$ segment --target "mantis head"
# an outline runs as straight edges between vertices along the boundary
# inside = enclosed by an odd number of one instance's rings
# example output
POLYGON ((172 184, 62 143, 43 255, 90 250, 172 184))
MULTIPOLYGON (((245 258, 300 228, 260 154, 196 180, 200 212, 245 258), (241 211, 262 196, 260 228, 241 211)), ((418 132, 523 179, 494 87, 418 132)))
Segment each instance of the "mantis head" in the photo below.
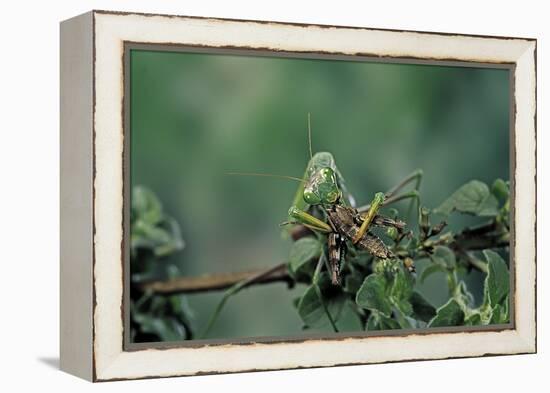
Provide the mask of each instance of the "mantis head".
POLYGON ((340 198, 342 194, 337 184, 335 171, 329 167, 322 167, 311 175, 304 187, 303 197, 305 202, 310 205, 329 204, 335 204, 340 198))

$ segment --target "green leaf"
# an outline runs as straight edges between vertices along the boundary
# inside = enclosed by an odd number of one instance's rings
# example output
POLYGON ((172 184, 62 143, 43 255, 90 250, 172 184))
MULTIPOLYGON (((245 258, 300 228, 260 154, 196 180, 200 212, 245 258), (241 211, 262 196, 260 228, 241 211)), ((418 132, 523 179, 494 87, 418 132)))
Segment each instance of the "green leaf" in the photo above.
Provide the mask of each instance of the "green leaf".
POLYGON ((487 304, 483 304, 479 309, 480 323, 482 325, 487 325, 491 323, 491 321, 493 314, 493 310, 491 306, 487 304))
POLYGON ((487 217, 496 217, 498 214, 498 200, 491 193, 489 196, 482 205, 477 213, 478 216, 487 217))
POLYGON ((149 334, 157 336, 159 341, 175 341, 185 339, 187 338, 187 331, 184 325, 172 317, 160 316, 149 313, 136 311, 132 313, 132 319, 138 326, 139 330, 143 333, 149 334))
POLYGON ((289 265, 291 270, 296 273, 306 271, 307 264, 313 260, 320 257, 322 246, 318 239, 311 237, 305 237, 296 241, 291 248, 289 258, 289 265))
POLYGON ((156 318, 149 319, 149 323, 142 326, 143 331, 147 333, 152 333, 158 335, 162 341, 177 341, 181 340, 185 338, 186 332, 185 327, 174 319, 170 317, 164 318, 156 318))
POLYGON ((456 258, 454 252, 450 248, 443 246, 436 246, 432 257, 435 263, 439 264, 440 266, 444 266, 449 269, 452 269, 456 267, 456 258))
POLYGON ((329 322, 322 301, 324 301, 328 311, 335 322, 340 316, 347 297, 342 293, 333 294, 333 296, 323 296, 323 300, 321 300, 315 287, 315 284, 308 287, 299 301, 297 306, 299 315, 304 323, 309 327, 317 327, 325 325, 329 322))
POLYGON ((387 280, 383 274, 373 273, 366 278, 357 293, 356 298, 356 302, 360 307, 372 310, 375 310, 386 316, 390 317, 392 310, 391 305, 386 292, 388 284, 387 280))
POLYGON ((383 330, 388 330, 401 329, 401 327, 397 321, 393 319, 387 317, 381 314, 380 319, 380 329, 383 330))
POLYGON ((409 241, 406 246, 406 249, 411 251, 415 250, 418 246, 419 245, 419 241, 417 237, 412 237, 409 241))
POLYGON ((500 179, 496 179, 493 184, 491 188, 491 192, 498 200, 501 204, 504 204, 509 197, 509 188, 507 184, 504 180, 500 179))
POLYGON ((379 325, 379 321, 374 314, 373 315, 372 312, 367 321, 366 328, 367 331, 373 331, 380 330, 379 325))
POLYGON ((159 200, 153 192, 145 187, 141 186, 135 186, 131 196, 131 207, 135 215, 149 224, 154 225, 160 222, 163 216, 162 210, 162 206, 159 200))
POLYGON ((504 300, 502 303, 503 305, 503 315, 504 323, 510 322, 509 321, 510 315, 509 310, 510 312, 510 303, 509 294, 504 300))
POLYGON ((376 313, 372 313, 369 317, 367 321, 366 330, 368 331, 391 330, 396 329, 400 329, 401 327, 398 322, 390 318, 380 314, 376 313))
POLYGON ((141 216, 133 217, 130 240, 132 250, 136 250, 140 248, 150 249, 156 257, 164 257, 183 249, 185 244, 181 236, 179 225, 173 218, 165 217, 160 222, 152 223, 141 216))
POLYGON ((305 324, 312 327, 319 325, 323 318, 324 312, 321 301, 318 296, 314 285, 310 285, 306 290, 298 303, 298 311, 299 315, 305 324))
POLYGON ((356 305, 350 300, 346 299, 343 307, 338 319, 338 323, 337 324, 340 331, 358 331, 363 330, 363 325, 360 317, 358 313, 356 305))
POLYGON ((163 245, 155 249, 155 254, 160 257, 169 255, 183 249, 185 247, 185 243, 182 238, 181 231, 179 225, 176 220, 171 217, 165 217, 163 222, 164 226, 166 226, 171 238, 168 244, 163 245))
POLYGON ((408 300, 404 299, 398 300, 392 297, 392 302, 394 305, 396 310, 404 316, 409 316, 413 313, 413 309, 411 304, 408 300))
POLYGON ((436 327, 457 326, 462 325, 465 316, 459 304, 454 299, 450 299, 450 300, 438 309, 436 315, 432 318, 428 324, 428 327, 436 327))
POLYGON ((489 188, 485 183, 477 180, 472 180, 461 187, 456 191, 436 209, 434 209, 434 213, 448 215, 454 211, 475 215, 484 216, 496 216, 498 213, 498 202, 495 196, 490 193, 489 188))
POLYGON ((428 266, 422 271, 420 278, 420 282, 423 283, 428 277, 437 272, 443 272, 444 270, 445 269, 441 266, 436 264, 432 264, 428 266))
POLYGON ((436 314, 436 309, 419 293, 415 291, 412 294, 409 300, 412 306, 413 312, 412 316, 417 319, 421 320, 425 322, 429 322, 436 314))
POLYGON ((464 325, 467 326, 477 326, 482 324, 481 317, 479 313, 475 313, 471 315, 466 319, 465 318, 464 325))
POLYGON ((389 330, 400 329, 401 327, 399 323, 393 319, 390 318, 383 315, 380 315, 379 326, 381 331, 382 330, 389 330))
POLYGON ((412 318, 408 316, 412 313, 412 307, 408 301, 403 301, 399 303, 401 304, 396 304, 396 307, 394 309, 394 314, 395 319, 401 328, 405 329, 412 328, 416 328, 416 321, 412 318))
POLYGON ((151 299, 150 307, 150 311, 156 315, 162 314, 166 308, 166 306, 168 302, 167 298, 163 296, 153 296, 151 299))
POLYGON ((344 283, 343 290, 348 293, 353 294, 357 293, 357 292, 361 286, 362 282, 362 279, 357 275, 359 274, 348 274, 345 278, 344 283))
POLYGON ((497 305, 493 308, 490 323, 491 324, 498 324, 507 323, 508 321, 508 317, 506 314, 505 306, 497 305))
POLYGON ((497 305, 509 294, 510 286, 510 276, 506 264, 500 255, 490 250, 486 250, 483 252, 488 263, 488 273, 485 282, 485 289, 486 297, 485 301, 494 308, 497 305))
POLYGON ((473 295, 469 291, 464 281, 460 281, 457 286, 457 290, 455 292, 455 298, 460 299, 461 304, 465 307, 469 307, 474 305, 475 301, 473 295))
POLYGON ((395 274, 393 280, 393 284, 390 291, 390 299, 397 310, 403 316, 399 322, 402 327, 412 327, 406 318, 411 315, 413 311, 412 305, 410 304, 409 299, 413 291, 414 283, 413 275, 400 268, 395 274))
POLYGON ((148 241, 153 245, 167 243, 171 241, 171 235, 168 231, 163 228, 150 223, 144 220, 138 219, 132 229, 136 232, 134 233, 141 235, 148 241))
POLYGON ((407 300, 413 292, 414 283, 414 279, 412 274, 404 271, 404 269, 398 269, 394 276, 393 283, 391 289, 390 294, 392 298, 398 301, 407 300))

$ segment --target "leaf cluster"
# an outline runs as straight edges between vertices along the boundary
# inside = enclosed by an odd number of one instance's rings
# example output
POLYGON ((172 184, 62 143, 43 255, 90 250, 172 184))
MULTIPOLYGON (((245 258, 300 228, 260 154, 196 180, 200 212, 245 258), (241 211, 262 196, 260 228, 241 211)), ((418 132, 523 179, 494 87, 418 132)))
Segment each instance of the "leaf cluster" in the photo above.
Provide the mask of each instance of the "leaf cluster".
MULTIPOLYGON (((348 252, 341 264, 342 286, 331 285, 328 275, 329 268, 326 262, 327 248, 326 235, 311 234, 296 241, 291 247, 288 266, 289 271, 296 282, 306 284, 306 288, 302 295, 293 302, 306 329, 317 328, 329 325, 336 331, 357 329, 372 330, 407 329, 508 323, 510 319, 510 278, 507 265, 501 255, 505 255, 509 244, 509 184, 499 179, 490 187, 481 181, 473 180, 463 185, 433 211, 419 204, 417 228, 400 235, 390 230, 383 239, 396 257, 389 259, 377 259, 347 243, 348 252), (419 289, 421 282, 436 272, 444 273, 436 276, 445 278, 440 283, 448 288, 448 299, 438 308, 431 304, 419 289), (474 299, 462 277, 473 268, 485 273, 483 299, 474 299), (457 231, 446 230, 447 221, 453 214, 464 214, 478 217, 482 224, 457 231), (415 262, 424 261, 429 262, 418 276, 405 267, 415 262), (434 226, 431 222, 435 215, 441 219, 434 226)), ((393 213, 398 216, 398 212, 392 209, 393 213)))
MULTIPOLYGON (((509 243, 509 184, 499 179, 490 186, 478 180, 472 180, 458 189, 438 207, 431 210, 419 203, 416 227, 403 232, 392 229, 378 233, 394 255, 391 259, 380 259, 356 248, 349 241, 340 268, 342 285, 333 285, 329 276, 327 240, 326 235, 311 232, 293 243, 289 255, 287 269, 291 279, 290 287, 298 284, 304 286, 303 293, 292 302, 305 329, 323 329, 328 325, 335 331, 409 329, 454 326, 467 326, 508 323, 510 319, 510 276, 505 258, 509 243), (448 297, 439 308, 431 304, 420 288, 423 281, 434 274, 448 290, 448 297), (484 273, 483 294, 482 299, 475 299, 462 277, 473 268, 484 273), (447 221, 457 214, 475 216, 481 224, 452 231, 447 229, 447 221), (418 275, 407 268, 419 261, 428 262, 418 275)), ((170 341, 192 339, 194 335, 193 311, 189 308, 185 295, 166 295, 144 292, 140 284, 152 280, 164 280, 180 275, 178 266, 170 259, 185 247, 177 222, 163 212, 162 205, 153 192, 143 187, 135 187, 132 191, 131 216, 131 333, 133 342, 170 341)), ((205 337, 230 297, 238 293, 251 282, 250 279, 235 284, 227 290, 200 337, 205 337)), ((397 209, 386 209, 388 214, 403 221, 397 209)))
POLYGON ((185 295, 178 294, 166 296, 142 291, 140 284, 152 280, 165 279, 181 275, 178 267, 170 258, 184 248, 184 244, 178 223, 171 217, 166 215, 158 198, 151 190, 142 186, 137 186, 132 189, 131 200, 130 229, 130 257, 131 273, 130 282, 131 286, 130 295, 131 325, 130 330, 131 342, 174 341, 193 338, 193 313, 188 304, 185 295))

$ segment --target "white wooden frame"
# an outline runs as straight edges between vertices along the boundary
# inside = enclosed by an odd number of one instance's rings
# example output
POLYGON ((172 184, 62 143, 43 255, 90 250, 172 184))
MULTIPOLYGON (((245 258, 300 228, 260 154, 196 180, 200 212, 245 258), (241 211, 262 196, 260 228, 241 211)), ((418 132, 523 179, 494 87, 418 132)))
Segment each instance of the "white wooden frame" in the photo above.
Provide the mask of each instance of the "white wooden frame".
POLYGON ((504 354, 532 353, 536 351, 536 247, 536 40, 530 39, 487 37, 310 25, 303 25, 94 11, 63 22, 61 26, 61 358, 61 369, 90 380, 97 381, 240 371, 281 369, 504 354), (233 344, 157 349, 152 348, 124 350, 122 301, 123 297, 123 166, 123 97, 124 91, 123 58, 125 42, 233 48, 258 48, 274 51, 372 56, 396 61, 469 62, 508 64, 513 67, 514 120, 511 145, 514 153, 514 239, 513 246, 515 294, 514 299, 514 320, 509 328, 496 331, 448 331, 397 336, 320 338, 272 343, 233 344))

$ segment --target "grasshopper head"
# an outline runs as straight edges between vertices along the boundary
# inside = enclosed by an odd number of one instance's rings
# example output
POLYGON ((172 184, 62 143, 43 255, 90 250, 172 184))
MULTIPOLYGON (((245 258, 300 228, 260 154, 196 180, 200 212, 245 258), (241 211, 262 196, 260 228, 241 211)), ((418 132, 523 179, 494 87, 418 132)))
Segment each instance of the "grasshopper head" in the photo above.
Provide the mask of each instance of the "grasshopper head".
POLYGON ((304 188, 303 198, 306 203, 310 205, 329 204, 334 204, 341 198, 341 192, 337 184, 336 176, 334 170, 329 167, 323 167, 316 171, 310 178, 304 188))

